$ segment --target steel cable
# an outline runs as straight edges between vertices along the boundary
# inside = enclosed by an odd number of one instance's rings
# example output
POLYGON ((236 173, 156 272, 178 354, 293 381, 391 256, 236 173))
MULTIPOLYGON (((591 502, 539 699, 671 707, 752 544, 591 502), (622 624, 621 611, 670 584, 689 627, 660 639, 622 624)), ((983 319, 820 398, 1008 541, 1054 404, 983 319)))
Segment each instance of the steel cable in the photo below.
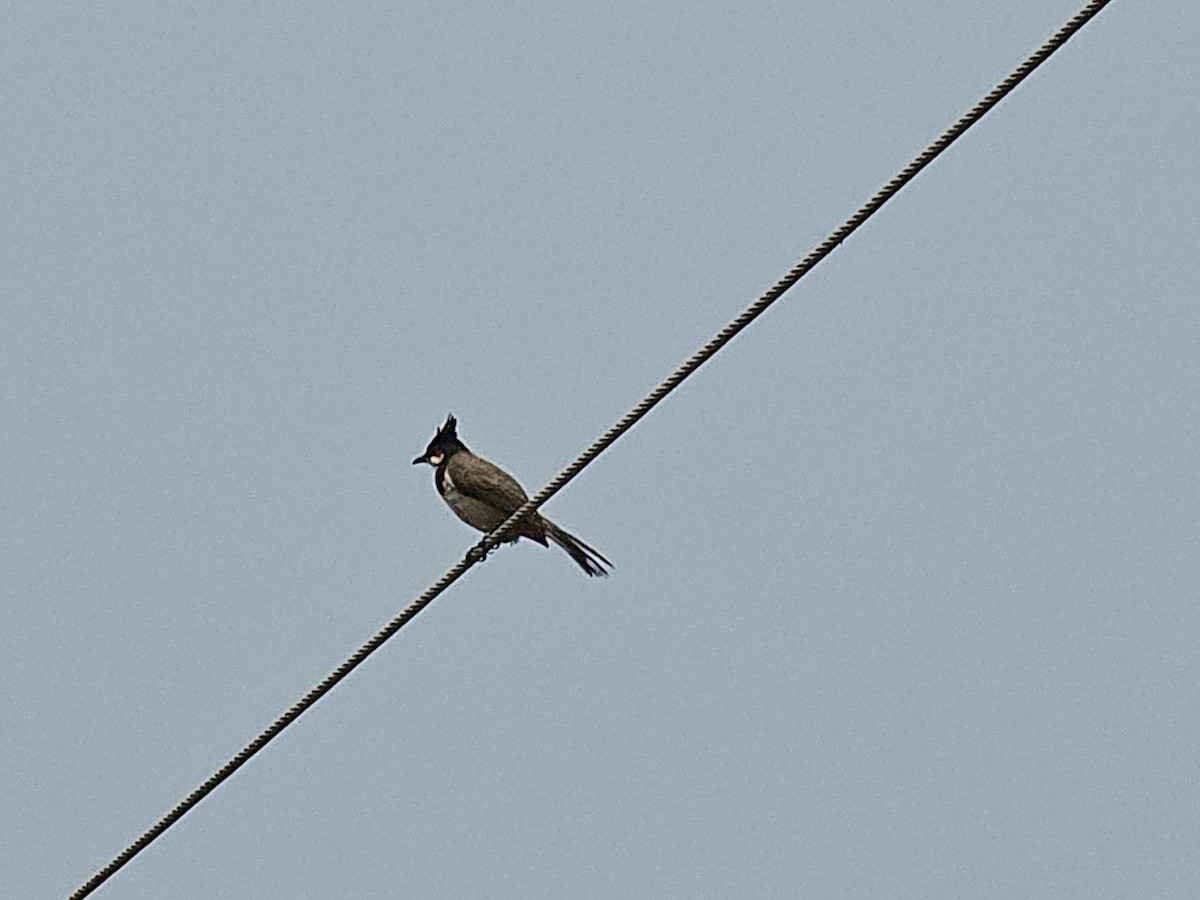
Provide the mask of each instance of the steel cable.
POLYGON ((70 896, 74 900, 88 896, 186 814, 324 696, 475 564, 483 560, 497 545, 513 534, 520 521, 558 492, 694 372, 735 337, 856 230, 957 139, 1112 1, 1093 0, 882 188, 781 279, 660 384, 511 517, 467 552, 466 556, 228 762, 70 896))

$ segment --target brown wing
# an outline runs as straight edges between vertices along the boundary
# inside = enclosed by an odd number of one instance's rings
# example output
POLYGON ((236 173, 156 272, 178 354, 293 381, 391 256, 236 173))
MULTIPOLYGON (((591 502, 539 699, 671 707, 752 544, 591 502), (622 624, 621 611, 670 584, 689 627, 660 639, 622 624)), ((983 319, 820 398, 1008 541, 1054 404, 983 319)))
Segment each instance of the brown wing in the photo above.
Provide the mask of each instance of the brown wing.
POLYGON ((526 492, 514 478, 495 465, 468 452, 461 452, 452 456, 447 463, 447 471, 458 490, 471 497, 498 509, 507 517, 517 510, 528 498, 526 492))

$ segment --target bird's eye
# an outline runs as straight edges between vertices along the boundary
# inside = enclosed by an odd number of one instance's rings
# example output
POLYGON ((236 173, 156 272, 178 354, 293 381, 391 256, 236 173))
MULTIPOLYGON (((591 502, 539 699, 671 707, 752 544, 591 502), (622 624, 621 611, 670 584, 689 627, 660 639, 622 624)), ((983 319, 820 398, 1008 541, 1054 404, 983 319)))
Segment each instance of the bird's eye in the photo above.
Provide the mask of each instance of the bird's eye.
POLYGON ((441 451, 436 451, 428 455, 428 459, 431 465, 436 466, 440 465, 444 457, 444 453, 441 451))

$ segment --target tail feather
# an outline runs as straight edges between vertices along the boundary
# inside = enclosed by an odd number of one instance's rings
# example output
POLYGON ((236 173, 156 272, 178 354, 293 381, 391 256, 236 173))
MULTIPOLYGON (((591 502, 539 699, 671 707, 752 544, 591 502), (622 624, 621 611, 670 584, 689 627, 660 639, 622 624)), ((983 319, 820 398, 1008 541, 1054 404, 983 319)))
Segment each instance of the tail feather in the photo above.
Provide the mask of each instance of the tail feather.
POLYGON ((562 549, 590 576, 607 576, 613 564, 597 551, 585 543, 547 520, 543 520, 545 524, 545 535, 562 549))

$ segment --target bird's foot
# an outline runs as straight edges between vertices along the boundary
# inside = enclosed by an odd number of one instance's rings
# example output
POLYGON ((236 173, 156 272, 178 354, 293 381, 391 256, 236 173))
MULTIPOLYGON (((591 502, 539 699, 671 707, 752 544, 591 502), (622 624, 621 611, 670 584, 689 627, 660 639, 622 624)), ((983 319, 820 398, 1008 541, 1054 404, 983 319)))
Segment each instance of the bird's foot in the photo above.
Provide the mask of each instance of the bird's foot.
POLYGON ((470 563, 475 564, 486 560, 487 556, 496 548, 487 546, 482 542, 473 547, 467 552, 466 557, 470 563))

